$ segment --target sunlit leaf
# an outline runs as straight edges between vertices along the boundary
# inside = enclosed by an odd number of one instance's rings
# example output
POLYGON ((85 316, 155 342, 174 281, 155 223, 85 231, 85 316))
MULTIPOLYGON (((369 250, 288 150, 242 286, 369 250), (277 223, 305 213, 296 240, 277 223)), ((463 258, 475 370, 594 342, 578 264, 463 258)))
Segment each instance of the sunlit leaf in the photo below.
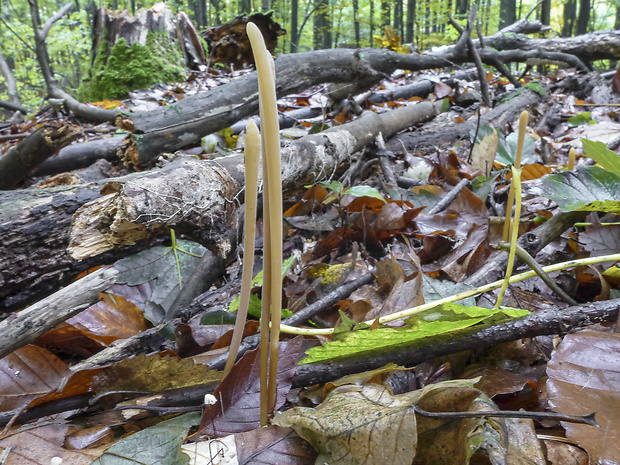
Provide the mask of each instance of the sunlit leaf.
POLYGON ((606 145, 602 142, 585 139, 582 138, 583 150, 585 155, 591 158, 604 168, 620 176, 620 156, 615 152, 608 149, 606 145))

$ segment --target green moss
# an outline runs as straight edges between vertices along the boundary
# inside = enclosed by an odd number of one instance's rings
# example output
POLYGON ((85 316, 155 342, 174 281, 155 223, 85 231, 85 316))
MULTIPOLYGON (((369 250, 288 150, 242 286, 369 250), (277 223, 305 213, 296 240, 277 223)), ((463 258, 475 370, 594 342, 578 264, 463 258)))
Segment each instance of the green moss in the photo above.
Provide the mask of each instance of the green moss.
POLYGON ((159 33, 148 32, 146 46, 135 43, 129 48, 125 40, 122 38, 107 52, 107 41, 103 39, 92 67, 90 80, 83 81, 78 91, 78 98, 82 101, 95 101, 126 98, 129 91, 136 89, 147 88, 157 83, 169 83, 181 81, 185 78, 186 72, 181 52, 173 47, 168 39, 159 33))

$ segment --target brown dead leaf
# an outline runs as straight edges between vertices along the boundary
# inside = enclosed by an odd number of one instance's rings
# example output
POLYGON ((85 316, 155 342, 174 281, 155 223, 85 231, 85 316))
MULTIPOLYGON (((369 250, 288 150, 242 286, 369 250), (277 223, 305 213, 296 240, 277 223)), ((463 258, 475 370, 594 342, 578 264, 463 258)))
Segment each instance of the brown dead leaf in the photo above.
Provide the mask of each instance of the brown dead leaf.
POLYGON ((239 465, 257 465, 264 464, 293 465, 311 465, 315 464, 317 453, 309 443, 297 435, 292 429, 276 426, 268 426, 235 435, 239 465))
POLYGON ((22 431, 15 432, 0 441, 0 448, 5 449, 11 446, 11 450, 4 465, 47 465, 55 457, 63 458, 62 465, 89 465, 103 453, 107 445, 78 451, 65 449, 63 446, 68 427, 64 424, 54 424, 46 426, 35 427, 29 426, 22 431))
POLYGON ((471 162, 473 167, 480 170, 485 176, 489 175, 493 167, 493 162, 497 153, 497 151, 499 140, 496 129, 493 128, 493 132, 483 138, 480 142, 475 144, 472 151, 471 162))
MULTIPOLYGON (((247 352, 233 367, 230 373, 222 381, 216 389, 213 394, 217 400, 216 404, 206 406, 200 425, 199 432, 212 437, 219 437, 252 430, 258 427, 260 422, 260 377, 259 348, 252 351, 247 352)), ((290 388, 296 365, 302 338, 299 336, 289 341, 280 342, 277 382, 276 408, 282 405, 290 388)))
POLYGON ((0 411, 9 411, 26 407, 33 400, 44 396, 57 389, 64 377, 69 375, 70 371, 64 362, 43 348, 31 345, 27 345, 0 360, 0 411))
POLYGON ((554 410, 564 414, 583 415, 596 412, 596 420, 601 428, 586 425, 571 423, 563 423, 567 437, 581 445, 589 454, 593 463, 615 463, 620 455, 620 394, 618 387, 620 380, 620 334, 596 331, 586 329, 566 336, 553 353, 547 367, 548 380, 547 387, 551 406, 554 410))
POLYGON ((222 379, 222 374, 205 366, 196 364, 192 359, 182 359, 167 354, 140 355, 124 360, 109 367, 102 369, 93 382, 92 390, 97 393, 112 391, 137 391, 156 392, 216 381, 222 379))

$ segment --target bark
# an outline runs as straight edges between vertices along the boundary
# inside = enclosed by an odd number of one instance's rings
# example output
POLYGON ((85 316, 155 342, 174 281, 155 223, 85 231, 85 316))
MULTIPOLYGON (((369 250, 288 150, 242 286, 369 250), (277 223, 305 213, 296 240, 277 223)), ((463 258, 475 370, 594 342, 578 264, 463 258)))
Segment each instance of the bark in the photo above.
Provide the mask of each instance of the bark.
MULTIPOLYGON (((22 308, 28 304, 44 298, 70 282, 78 274, 94 266, 111 263, 122 256, 129 254, 131 250, 118 251, 94 259, 77 262, 67 254, 66 249, 69 244, 69 234, 72 215, 82 205, 99 197, 99 187, 95 183, 86 185, 59 187, 48 189, 33 189, 0 192, 0 264, 0 312, 7 312, 22 308)), ((133 252, 139 251, 144 245, 132 248, 133 252)))
MULTIPOLYGON (((442 121, 438 127, 431 127, 425 130, 411 132, 399 135, 398 139, 389 140, 386 145, 387 150, 401 154, 404 148, 409 151, 423 152, 427 148, 433 148, 439 145, 452 143, 460 139, 469 140, 470 133, 476 126, 476 121, 472 120, 456 125, 449 121, 442 121)), ((488 124, 503 132, 515 122, 523 111, 537 105, 541 98, 540 94, 524 88, 516 90, 513 98, 495 107, 481 118, 481 125, 488 124)))
MULTIPOLYGON (((0 262, 7 264, 0 271, 0 311, 9 311, 47 295, 81 271, 97 264, 111 263, 119 255, 131 253, 144 246, 142 239, 163 234, 167 237, 169 227, 188 234, 194 239, 217 248, 212 251, 224 257, 228 232, 235 227, 236 198, 243 186, 244 178, 242 155, 235 155, 206 162, 184 157, 160 170, 110 181, 99 194, 100 185, 95 184, 49 189, 33 189, 0 193, 0 236, 4 239, 0 246, 0 262), (113 249, 114 253, 88 258, 94 254, 113 249), (127 251, 121 247, 138 242, 140 244, 127 251), (71 230, 71 241, 68 228, 77 209, 71 230)), ((327 179, 343 164, 349 163, 353 153, 372 141, 379 131, 389 135, 433 117, 436 111, 432 103, 422 103, 379 115, 369 113, 351 123, 337 127, 325 133, 304 137, 283 150, 283 189, 290 189, 327 179)))
POLYGON ((388 363, 394 363, 405 366, 414 366, 426 360, 467 350, 477 350, 493 346, 505 342, 545 335, 565 334, 569 331, 599 323, 609 322, 617 320, 620 299, 616 299, 560 309, 555 307, 534 312, 523 318, 488 327, 470 336, 462 338, 439 337, 429 346, 407 348, 402 345, 381 351, 376 350, 369 354, 362 355, 354 359, 325 363, 307 364, 298 366, 293 381, 293 387, 301 387, 319 383, 322 384, 346 375, 379 368, 388 363))
POLYGON ((0 358, 3 358, 19 348, 31 342, 53 328, 96 302, 99 298, 99 293, 108 289, 114 282, 118 272, 112 268, 102 268, 20 312, 12 315, 0 322, 0 358))
POLYGON ((0 159, 0 190, 10 189, 16 186, 24 179, 42 162, 58 153, 60 149, 68 145, 82 135, 81 130, 78 126, 55 121, 45 123, 33 133, 24 139, 0 159))

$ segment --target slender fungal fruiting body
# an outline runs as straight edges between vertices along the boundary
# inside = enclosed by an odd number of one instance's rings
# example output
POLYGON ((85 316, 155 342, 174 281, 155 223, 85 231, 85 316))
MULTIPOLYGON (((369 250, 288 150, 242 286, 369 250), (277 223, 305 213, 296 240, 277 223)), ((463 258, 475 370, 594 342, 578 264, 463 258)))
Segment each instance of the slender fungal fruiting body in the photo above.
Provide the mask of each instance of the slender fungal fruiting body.
POLYGON ((237 317, 229 351, 229 356, 224 371, 224 376, 229 373, 236 360, 243 334, 249 306, 253 266, 254 262, 254 246, 256 223, 257 203, 258 175, 261 147, 261 138, 256 125, 252 119, 246 127, 245 146, 245 204, 244 227, 244 254, 241 292, 237 317))
POLYGON ((251 44, 258 73, 260 114, 262 137, 263 180, 264 190, 263 199, 265 224, 264 231, 265 243, 264 252, 262 308, 261 315, 261 390, 267 388, 267 403, 263 403, 264 393, 261 397, 261 425, 267 424, 269 415, 275 410, 279 334, 281 317, 282 295, 282 279, 281 275, 282 259, 282 201, 279 128, 276 99, 274 62, 265 45, 264 39, 258 27, 252 23, 247 23, 247 32, 251 44), (267 334, 269 330, 269 320, 271 320, 271 329, 269 341, 268 379, 264 377, 267 364, 267 334))

